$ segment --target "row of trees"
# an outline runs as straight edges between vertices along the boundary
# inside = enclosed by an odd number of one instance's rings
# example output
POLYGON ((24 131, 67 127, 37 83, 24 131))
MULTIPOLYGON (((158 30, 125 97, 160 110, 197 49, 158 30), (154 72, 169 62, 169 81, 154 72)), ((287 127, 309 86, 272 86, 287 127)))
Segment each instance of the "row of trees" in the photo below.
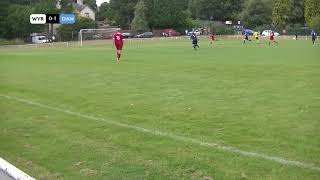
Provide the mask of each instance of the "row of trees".
MULTIPOLYGON (((222 21, 229 20, 236 21, 240 20, 245 27, 252 28, 259 26, 272 26, 280 30, 285 29, 288 25, 297 24, 304 27, 306 23, 310 27, 320 31, 320 0, 111 0, 102 4, 98 9, 96 5, 96 0, 85 0, 83 1, 97 11, 96 18, 100 21, 106 21, 112 25, 119 26, 124 29, 130 29, 143 31, 149 29, 174 28, 180 31, 191 28, 196 26, 196 22, 203 21, 222 21)), ((47 26, 39 25, 31 25, 29 22, 29 14, 36 13, 57 13, 61 12, 68 13, 74 13, 70 4, 76 0, 61 0, 62 9, 57 10, 55 6, 57 1, 51 0, 0 0, 0 37, 11 38, 23 38, 32 32, 39 32, 44 31, 47 26)), ((71 26, 61 26, 60 32, 71 31, 78 31, 79 27, 90 28, 95 27, 96 24, 87 20, 79 18, 77 25, 71 26)))
POLYGON ((109 4, 106 2, 102 4, 99 11, 97 15, 98 20, 106 20, 113 25, 117 25, 124 29, 143 30, 150 28, 171 28, 182 29, 191 26, 191 14, 188 10, 188 0, 127 0, 110 0, 109 4))
MULTIPOLYGON (((61 3, 62 9, 58 10, 56 7, 56 0, 0 0, 0 38, 4 38, 9 39, 17 38, 24 39, 34 32, 46 32, 49 26, 41 25, 34 25, 30 24, 29 18, 30 14, 50 14, 63 12, 64 13, 73 13, 72 3, 75 0, 62 0, 61 3)), ((66 33, 78 32, 82 28, 96 28, 96 23, 90 19, 82 18, 77 18, 76 25, 64 25, 59 28, 59 31, 66 33)), ((83 1, 97 11, 96 0, 85 0, 83 1)))
POLYGON ((298 24, 304 27, 306 23, 309 27, 320 29, 318 25, 320 16, 319 9, 320 0, 177 0, 173 1, 169 0, 110 0, 110 2, 103 3, 97 16, 99 20, 106 20, 110 23, 126 29, 131 28, 137 30, 143 30, 147 27, 152 28, 164 28, 171 27, 179 29, 188 28, 194 25, 192 20, 195 19, 218 21, 232 20, 235 21, 240 20, 245 27, 252 28, 259 26, 271 25, 280 30, 285 29, 287 25, 298 24))

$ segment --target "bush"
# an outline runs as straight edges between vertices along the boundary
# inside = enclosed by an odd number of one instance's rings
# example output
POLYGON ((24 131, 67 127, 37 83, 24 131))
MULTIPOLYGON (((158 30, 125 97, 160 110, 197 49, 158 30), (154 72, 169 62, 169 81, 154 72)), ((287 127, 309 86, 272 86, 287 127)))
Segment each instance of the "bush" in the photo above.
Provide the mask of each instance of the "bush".
POLYGON ((26 43, 21 39, 14 39, 10 40, 0 39, 0 45, 21 45, 26 43))
POLYGON ((221 26, 217 26, 219 27, 215 27, 215 34, 220 35, 233 35, 235 34, 235 30, 232 28, 221 26))
POLYGON ((297 24, 293 24, 295 25, 290 25, 286 27, 287 35, 295 35, 293 34, 302 35, 308 35, 312 32, 311 31, 308 27, 304 27, 303 25, 297 24))
POLYGON ((185 24, 184 27, 181 27, 175 28, 176 31, 182 34, 186 33, 185 32, 185 29, 192 29, 194 27, 198 27, 197 21, 192 19, 193 18, 188 18, 185 20, 185 24))
POLYGON ((210 22, 208 25, 209 29, 210 27, 210 32, 214 32, 217 35, 231 35, 235 34, 235 29, 234 29, 231 27, 229 27, 220 22, 210 22))
POLYGON ((236 31, 235 30, 234 28, 226 26, 223 22, 217 21, 206 21, 197 19, 193 21, 194 28, 207 28, 211 31, 208 32, 213 32, 218 35, 234 35, 236 31))

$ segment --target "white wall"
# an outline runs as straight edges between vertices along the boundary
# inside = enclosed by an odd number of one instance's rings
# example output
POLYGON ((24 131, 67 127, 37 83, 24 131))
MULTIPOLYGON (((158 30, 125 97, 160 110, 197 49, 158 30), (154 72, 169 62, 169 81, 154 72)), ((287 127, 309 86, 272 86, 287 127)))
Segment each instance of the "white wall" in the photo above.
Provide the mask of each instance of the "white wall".
POLYGON ((88 6, 86 7, 80 12, 80 16, 85 17, 86 17, 86 13, 89 13, 89 18, 92 18, 90 19, 95 20, 95 13, 92 9, 91 11, 91 7, 90 9, 88 6))

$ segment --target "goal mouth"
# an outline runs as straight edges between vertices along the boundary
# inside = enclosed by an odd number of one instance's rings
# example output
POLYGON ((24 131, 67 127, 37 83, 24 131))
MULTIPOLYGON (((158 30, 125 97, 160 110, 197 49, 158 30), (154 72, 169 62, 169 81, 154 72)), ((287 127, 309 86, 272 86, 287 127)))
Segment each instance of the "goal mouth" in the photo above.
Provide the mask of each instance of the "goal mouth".
POLYGON ((86 41, 99 40, 105 40, 112 39, 112 35, 116 32, 120 30, 120 28, 108 28, 106 29, 81 29, 79 32, 79 36, 78 38, 80 46, 82 47, 86 41))

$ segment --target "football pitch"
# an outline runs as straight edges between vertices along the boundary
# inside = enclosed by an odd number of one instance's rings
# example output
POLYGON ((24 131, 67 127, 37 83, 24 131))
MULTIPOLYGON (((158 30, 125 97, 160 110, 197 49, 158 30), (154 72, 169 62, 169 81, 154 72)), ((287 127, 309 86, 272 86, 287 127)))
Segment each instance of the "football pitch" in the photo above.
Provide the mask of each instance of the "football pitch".
POLYGON ((261 46, 252 41, 242 46, 241 40, 221 40, 212 45, 203 38, 199 43, 200 47, 198 51, 193 51, 190 40, 163 40, 131 41, 125 45, 121 61, 117 64, 114 50, 110 43, 80 47, 32 48, 0 48, 0 156, 36 179, 198 179, 320 179, 320 45, 312 46, 310 41, 279 40, 279 46, 268 46, 266 41, 262 39, 261 46))

